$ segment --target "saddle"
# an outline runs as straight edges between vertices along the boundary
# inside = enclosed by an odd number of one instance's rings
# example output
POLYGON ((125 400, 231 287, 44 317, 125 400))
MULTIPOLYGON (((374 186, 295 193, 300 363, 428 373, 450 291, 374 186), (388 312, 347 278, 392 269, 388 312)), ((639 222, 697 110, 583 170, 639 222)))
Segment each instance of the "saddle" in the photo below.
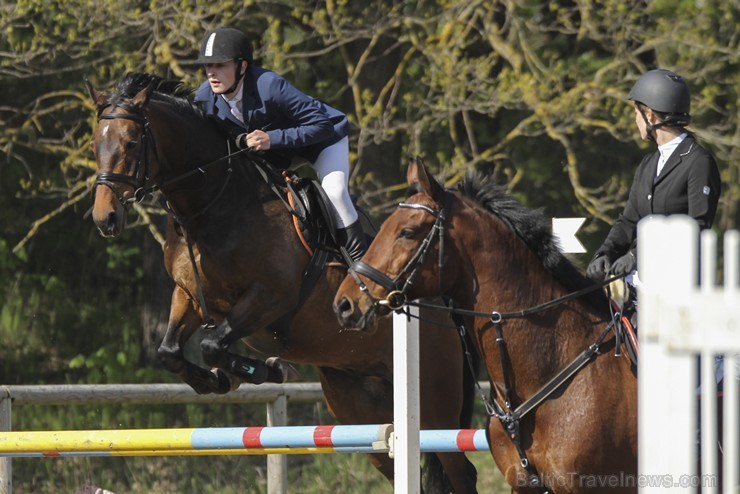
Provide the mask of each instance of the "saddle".
POLYGON ((304 247, 311 257, 302 277, 299 301, 299 306, 310 293, 324 268, 328 264, 347 266, 351 263, 351 259, 345 259, 340 250, 336 235, 337 227, 334 207, 319 182, 313 175, 303 176, 297 173, 296 168, 279 168, 267 161, 252 154, 252 160, 258 172, 291 213, 296 234, 304 247))
POLYGON ((611 311, 615 322, 615 330, 617 334, 617 352, 619 352, 619 346, 622 341, 632 363, 636 366, 639 355, 639 346, 637 338, 637 313, 636 294, 633 288, 622 279, 618 279, 609 284, 606 289, 609 298, 611 311))

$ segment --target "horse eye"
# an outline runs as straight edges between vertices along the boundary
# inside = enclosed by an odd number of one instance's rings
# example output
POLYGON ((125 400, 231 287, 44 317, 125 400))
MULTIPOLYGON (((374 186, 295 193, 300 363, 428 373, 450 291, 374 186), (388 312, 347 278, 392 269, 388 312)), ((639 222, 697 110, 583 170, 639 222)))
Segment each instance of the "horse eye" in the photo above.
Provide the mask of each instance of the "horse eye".
POLYGON ((132 150, 137 146, 138 142, 136 141, 128 141, 125 145, 126 149, 128 150, 132 150))
POLYGON ((415 233, 414 229, 408 228, 404 228, 399 232, 398 236, 401 238, 405 238, 409 239, 414 237, 415 233))

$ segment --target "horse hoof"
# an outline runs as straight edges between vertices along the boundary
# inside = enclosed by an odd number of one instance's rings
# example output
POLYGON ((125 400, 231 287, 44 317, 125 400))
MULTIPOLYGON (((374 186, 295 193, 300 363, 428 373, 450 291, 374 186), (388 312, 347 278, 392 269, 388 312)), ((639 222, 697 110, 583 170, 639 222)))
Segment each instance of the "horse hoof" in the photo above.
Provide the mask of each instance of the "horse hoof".
POLYGON ((217 394, 225 394, 232 390, 232 384, 231 380, 226 373, 215 368, 213 372, 217 380, 216 388, 212 391, 217 394))
POLYGON ((279 372, 282 378, 278 383, 294 382, 303 380, 302 376, 294 366, 284 361, 278 357, 271 357, 265 360, 266 365, 279 372))

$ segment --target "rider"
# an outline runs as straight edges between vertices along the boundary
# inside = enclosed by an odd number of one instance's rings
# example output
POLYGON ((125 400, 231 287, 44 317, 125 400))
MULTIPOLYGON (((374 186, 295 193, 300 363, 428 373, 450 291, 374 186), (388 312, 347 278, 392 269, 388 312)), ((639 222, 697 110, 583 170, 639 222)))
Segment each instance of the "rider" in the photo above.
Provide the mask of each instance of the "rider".
POLYGON ((349 149, 348 138, 350 127, 345 114, 330 106, 298 90, 285 79, 276 73, 254 65, 252 44, 244 33, 234 28, 220 27, 207 33, 202 43, 197 61, 204 66, 207 79, 196 91, 194 101, 207 113, 222 122, 234 138, 238 147, 264 152, 268 161, 287 167, 293 158, 303 158, 311 163, 334 209, 338 228, 337 239, 354 261, 359 260, 367 249, 366 239, 356 210, 348 192, 349 164, 349 149))
POLYGON ((634 102, 635 121, 642 139, 657 143, 657 150, 644 157, 636 172, 626 205, 601 246, 596 252, 587 269, 588 276, 602 281, 608 273, 616 276, 629 275, 626 280, 634 285, 636 281, 636 228, 639 220, 653 214, 663 215, 686 214, 695 219, 702 230, 712 226, 721 190, 721 181, 717 165, 710 154, 685 127, 690 123, 690 92, 687 84, 679 74, 663 69, 650 70, 640 77, 629 92, 627 99, 634 102))

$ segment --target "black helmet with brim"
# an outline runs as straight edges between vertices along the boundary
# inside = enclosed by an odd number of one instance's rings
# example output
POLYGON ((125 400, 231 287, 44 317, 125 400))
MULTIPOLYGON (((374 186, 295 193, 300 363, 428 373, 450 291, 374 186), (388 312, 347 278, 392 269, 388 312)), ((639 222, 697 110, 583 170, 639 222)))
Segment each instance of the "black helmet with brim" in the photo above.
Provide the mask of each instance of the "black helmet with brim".
POLYGON ((198 58, 195 62, 200 64, 221 63, 231 60, 244 60, 251 64, 253 60, 253 49, 249 40, 246 35, 237 29, 226 27, 222 27, 208 32, 202 42, 198 58))

